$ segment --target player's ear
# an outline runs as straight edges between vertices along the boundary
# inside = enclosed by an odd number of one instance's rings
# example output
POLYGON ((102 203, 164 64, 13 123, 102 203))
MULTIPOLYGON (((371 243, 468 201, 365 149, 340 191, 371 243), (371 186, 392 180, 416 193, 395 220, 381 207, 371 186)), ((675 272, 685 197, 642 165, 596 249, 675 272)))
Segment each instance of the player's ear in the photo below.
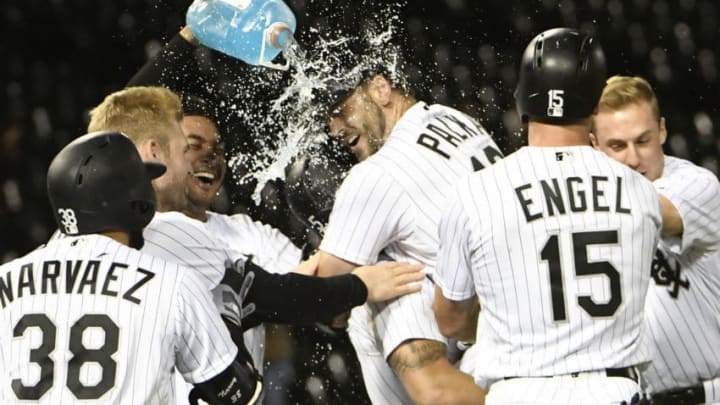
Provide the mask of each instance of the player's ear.
POLYGON ((665 122, 665 118, 661 116, 659 124, 659 131, 660 143, 662 146, 665 142, 667 137, 667 132, 665 122))
POLYGON ((143 161, 161 161, 162 154, 160 144, 156 140, 151 138, 144 141, 139 145, 136 144, 140 156, 143 161))
POLYGON ((591 142, 591 146, 596 149, 599 149, 598 141, 596 136, 595 134, 591 132, 589 135, 590 140, 591 142))
POLYGON ((370 81, 368 88, 368 92, 374 102, 382 107, 387 106, 390 102, 390 97, 392 93, 392 86, 388 79, 381 74, 376 74, 370 81))

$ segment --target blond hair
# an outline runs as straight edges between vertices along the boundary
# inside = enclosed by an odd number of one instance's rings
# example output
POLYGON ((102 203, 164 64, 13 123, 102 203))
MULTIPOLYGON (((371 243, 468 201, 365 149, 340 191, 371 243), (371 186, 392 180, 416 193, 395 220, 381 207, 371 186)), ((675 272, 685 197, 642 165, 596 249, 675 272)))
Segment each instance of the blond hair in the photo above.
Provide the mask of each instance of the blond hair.
POLYGON ((641 77, 637 76, 632 77, 615 75, 611 77, 607 80, 598 105, 598 111, 609 110, 617 110, 629 105, 645 102, 649 104, 653 115, 659 122, 661 117, 657 98, 655 93, 648 81, 641 77))
POLYGON ((125 133, 137 146, 150 139, 155 139, 165 150, 169 144, 169 128, 182 119, 182 105, 179 97, 171 91, 162 87, 139 86, 131 87, 110 94, 97 106, 90 111, 90 121, 88 125, 88 132, 103 131, 116 131, 125 133))

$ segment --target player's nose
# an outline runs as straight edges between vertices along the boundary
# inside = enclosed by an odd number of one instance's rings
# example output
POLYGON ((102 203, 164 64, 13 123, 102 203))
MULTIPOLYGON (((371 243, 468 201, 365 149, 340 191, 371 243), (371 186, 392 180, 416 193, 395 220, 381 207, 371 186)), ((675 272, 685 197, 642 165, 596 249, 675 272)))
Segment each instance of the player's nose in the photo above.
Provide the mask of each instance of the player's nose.
POLYGON ((625 164, 636 171, 639 168, 641 163, 641 159, 637 147, 633 144, 629 144, 625 152, 625 164))

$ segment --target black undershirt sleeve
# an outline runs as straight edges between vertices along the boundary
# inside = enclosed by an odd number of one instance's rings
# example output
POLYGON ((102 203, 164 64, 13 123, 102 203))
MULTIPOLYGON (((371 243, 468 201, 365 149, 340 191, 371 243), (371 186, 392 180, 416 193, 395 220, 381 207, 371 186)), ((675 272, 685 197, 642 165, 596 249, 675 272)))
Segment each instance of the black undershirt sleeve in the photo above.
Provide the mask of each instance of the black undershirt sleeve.
POLYGON ((245 270, 255 272, 255 278, 243 305, 255 303, 256 311, 242 320, 242 326, 244 330, 264 322, 300 325, 326 321, 366 302, 368 293, 367 288, 361 279, 353 274, 349 274, 324 278, 308 276, 296 273, 280 274, 270 273, 248 261, 245 270))
POLYGON ((144 65, 128 82, 126 86, 162 86, 179 93, 189 93, 210 99, 212 88, 212 78, 207 76, 207 72, 201 72, 200 64, 203 48, 187 41, 178 33, 169 41, 167 45, 144 65))

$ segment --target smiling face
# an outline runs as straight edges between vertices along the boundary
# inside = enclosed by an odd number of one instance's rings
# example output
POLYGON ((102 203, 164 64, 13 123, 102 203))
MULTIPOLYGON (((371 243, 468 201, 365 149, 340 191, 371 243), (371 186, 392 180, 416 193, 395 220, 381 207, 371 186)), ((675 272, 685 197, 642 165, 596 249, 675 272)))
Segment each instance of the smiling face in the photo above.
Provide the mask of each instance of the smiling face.
POLYGON ((223 182, 226 171, 226 161, 224 155, 224 145, 219 136, 217 127, 209 118, 191 115, 183 117, 182 126, 187 139, 188 149, 186 156, 191 165, 191 175, 188 179, 187 196, 191 206, 190 208, 193 218, 200 214, 204 219, 204 211, 208 209, 214 201, 223 182))
POLYGON ((370 94, 368 85, 361 85, 352 92, 349 97, 345 100, 334 110, 329 119, 330 134, 339 139, 350 149, 359 161, 363 161, 376 152, 383 144, 386 133, 385 118, 382 108, 370 94))

